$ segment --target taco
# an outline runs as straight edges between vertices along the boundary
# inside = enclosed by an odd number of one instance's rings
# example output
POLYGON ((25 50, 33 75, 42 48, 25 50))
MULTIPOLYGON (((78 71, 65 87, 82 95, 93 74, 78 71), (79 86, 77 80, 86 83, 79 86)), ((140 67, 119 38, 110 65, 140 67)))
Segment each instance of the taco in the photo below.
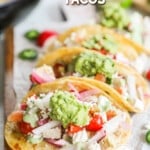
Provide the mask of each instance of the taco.
POLYGON ((136 43, 125 37, 107 28, 103 27, 99 25, 83 25, 76 27, 72 28, 61 34, 54 40, 49 43, 48 50, 49 51, 62 47, 73 47, 75 46, 97 51, 112 58, 122 62, 130 65, 137 69, 141 74, 145 73, 149 68, 148 64, 150 57, 147 55, 150 55, 150 51, 145 49, 136 43))
POLYGON ((113 104, 113 97, 110 97, 103 89, 98 87, 79 80, 73 79, 63 78, 50 83, 40 84, 31 89, 22 101, 18 106, 15 111, 11 113, 8 117, 5 128, 5 138, 8 144, 12 150, 75 150, 79 149, 96 150, 114 150, 119 149, 120 146, 126 143, 131 131, 131 122, 129 114, 125 111, 121 109, 121 106, 113 104))
MULTIPOLYGON (((113 96, 113 92, 114 93, 118 94, 118 98, 115 100, 119 103, 126 107, 128 111, 135 112, 139 112, 144 110, 145 106, 147 106, 149 102, 149 96, 147 96, 149 92, 148 84, 147 83, 140 74, 139 74, 132 68, 122 63, 117 62, 97 52, 84 49, 80 48, 61 48, 46 55, 42 58, 39 61, 37 65, 38 68, 33 70, 31 77, 33 83, 41 83, 35 81, 40 81, 39 78, 43 77, 45 79, 49 79, 45 76, 53 77, 54 78, 58 78, 66 76, 71 76, 91 78, 108 84, 109 86, 105 87, 106 89, 105 90, 113 96), (47 71, 50 70, 52 71, 47 71)), ((42 79, 41 82, 42 84, 42 79)))

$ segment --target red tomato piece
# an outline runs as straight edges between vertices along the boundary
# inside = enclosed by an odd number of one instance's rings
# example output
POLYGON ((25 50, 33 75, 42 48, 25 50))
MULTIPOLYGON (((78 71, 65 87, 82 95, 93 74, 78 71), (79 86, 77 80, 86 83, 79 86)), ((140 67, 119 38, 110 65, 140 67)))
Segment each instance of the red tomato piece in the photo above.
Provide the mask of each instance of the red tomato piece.
POLYGON ((95 79, 103 82, 106 82, 106 77, 104 75, 100 74, 96 74, 95 79))
POLYGON ((27 105, 26 103, 22 103, 20 107, 21 107, 21 110, 26 110, 28 106, 27 105))
POLYGON ((95 114, 89 124, 89 125, 86 126, 86 129, 90 131, 96 131, 100 130, 103 126, 103 122, 102 118, 99 114, 95 114))
POLYGON ((101 54, 106 55, 108 54, 108 51, 102 48, 100 51, 101 54))
POLYGON ((107 117, 107 120, 109 120, 116 116, 116 115, 115 111, 111 110, 110 110, 106 113, 107 117))
POLYGON ((27 134, 33 130, 33 129, 30 124, 22 121, 22 123, 21 121, 18 125, 20 130, 23 134, 27 134))
POLYGON ((38 37, 37 41, 37 45, 42 47, 47 39, 51 37, 59 35, 58 34, 58 33, 54 31, 50 31, 46 30, 47 31, 43 31, 38 37))
POLYGON ((122 94, 123 93, 123 89, 121 87, 117 87, 115 88, 119 94, 122 94))
POLYGON ((69 125, 68 132, 70 134, 72 134, 80 131, 84 128, 77 125, 71 125, 73 124, 69 125))
POLYGON ((146 73, 146 77, 150 82, 150 68, 146 73))

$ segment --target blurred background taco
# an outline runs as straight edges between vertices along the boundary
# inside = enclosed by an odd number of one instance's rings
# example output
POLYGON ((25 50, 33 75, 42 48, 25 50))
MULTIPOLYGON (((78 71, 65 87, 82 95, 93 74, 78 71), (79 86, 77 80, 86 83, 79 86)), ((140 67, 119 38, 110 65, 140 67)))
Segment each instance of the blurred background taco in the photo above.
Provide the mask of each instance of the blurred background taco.
MULTIPOLYGON (((111 92, 118 95, 118 97, 116 100, 124 106, 126 106, 128 111, 135 112, 143 111, 145 107, 149 102, 149 96, 147 96, 149 92, 148 84, 141 75, 132 68, 120 62, 115 61, 95 51, 90 51, 83 48, 75 48, 61 48, 46 55, 39 60, 37 64, 37 68, 33 69, 30 78, 32 82, 37 84, 45 82, 49 82, 55 80, 56 78, 60 78, 66 76, 71 76, 89 78, 101 82, 106 83, 105 89, 109 94, 111 90, 111 92)), ((91 83, 92 85, 92 80, 91 83)))

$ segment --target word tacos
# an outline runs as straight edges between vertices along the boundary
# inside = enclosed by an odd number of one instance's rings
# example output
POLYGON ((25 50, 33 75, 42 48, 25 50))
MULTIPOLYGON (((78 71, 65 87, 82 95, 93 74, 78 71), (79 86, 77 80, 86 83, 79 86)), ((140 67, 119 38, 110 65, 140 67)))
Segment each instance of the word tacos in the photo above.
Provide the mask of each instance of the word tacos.
POLYGON ((93 79, 98 80, 107 84, 111 86, 107 86, 105 90, 110 91, 107 89, 111 89, 112 93, 116 93, 121 98, 115 99, 124 106, 126 106, 128 111, 134 112, 138 112, 143 111, 145 107, 149 102, 149 96, 147 96, 149 91, 147 82, 143 79, 143 77, 139 74, 132 68, 128 66, 121 63, 115 61, 109 58, 94 51, 90 51, 85 49, 79 48, 61 48, 46 55, 42 58, 39 61, 37 65, 38 68, 34 69, 31 75, 31 81, 34 83, 39 83, 48 82, 54 80, 54 79, 66 76, 87 77, 93 79))
POLYGON ((87 149, 92 150, 115 150, 121 145, 126 143, 131 131, 131 121, 128 113, 122 110, 121 106, 113 104, 113 97, 111 97, 102 89, 96 86, 74 78, 75 79, 62 78, 50 83, 41 84, 36 86, 28 92, 26 96, 19 105, 17 109, 9 115, 6 123, 5 130, 5 137, 8 144, 12 150, 32 150, 36 149, 43 150, 51 149, 56 150, 87 149))
POLYGON ((125 63, 132 65, 134 67, 142 74, 149 69, 148 63, 150 58, 147 56, 150 55, 150 51, 145 49, 139 45, 127 38, 111 30, 106 28, 99 25, 81 25, 83 26, 74 27, 61 34, 54 40, 50 42, 48 49, 48 51, 51 51, 58 48, 63 47, 73 47, 75 46, 97 51, 112 58, 122 62, 125 63))

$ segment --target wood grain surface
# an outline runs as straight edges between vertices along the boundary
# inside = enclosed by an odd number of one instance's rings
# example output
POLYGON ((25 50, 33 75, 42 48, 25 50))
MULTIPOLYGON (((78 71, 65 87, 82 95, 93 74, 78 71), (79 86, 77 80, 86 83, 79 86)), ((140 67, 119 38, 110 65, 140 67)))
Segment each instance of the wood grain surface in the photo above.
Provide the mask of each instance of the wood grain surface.
MULTIPOLYGON (((14 42, 13 29, 12 27, 8 27, 5 31, 4 36, 4 46, 5 52, 4 50, 5 62, 5 68, 4 85, 4 112, 5 122, 7 117, 11 112, 12 112, 15 107, 16 103, 16 98, 13 86, 13 70, 14 58, 13 60, 14 56, 14 42)), ((6 143, 5 144, 5 150, 10 150, 10 149, 6 143)))
POLYGON ((150 13, 150 3, 148 3, 148 0, 133 0, 134 4, 140 9, 148 13, 150 13))
POLYGON ((16 98, 13 86, 13 67, 14 59, 13 61, 14 56, 14 52, 13 35, 13 29, 12 27, 8 27, 5 32, 5 80, 4 93, 4 97, 5 103, 4 101, 5 112, 5 116, 6 118, 11 111, 12 113, 12 111, 15 107, 16 102, 16 98))

